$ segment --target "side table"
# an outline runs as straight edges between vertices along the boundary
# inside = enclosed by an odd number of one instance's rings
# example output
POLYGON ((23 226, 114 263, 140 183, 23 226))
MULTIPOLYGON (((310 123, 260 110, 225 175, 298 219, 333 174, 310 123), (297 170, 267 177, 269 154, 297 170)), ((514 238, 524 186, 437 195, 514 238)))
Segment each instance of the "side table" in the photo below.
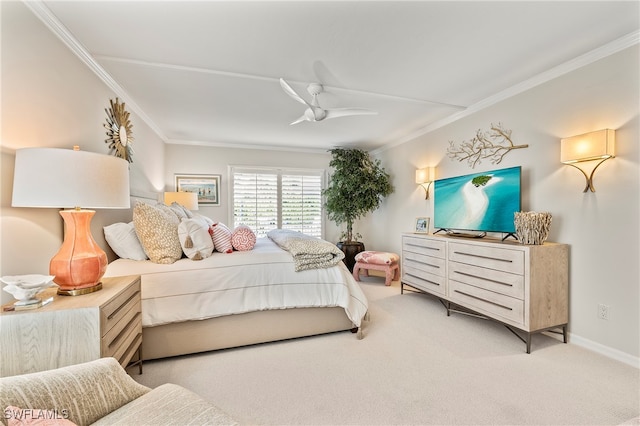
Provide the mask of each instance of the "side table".
POLYGON ((85 362, 104 357, 115 357, 123 367, 127 367, 133 359, 142 373, 141 341, 142 337, 140 276, 102 278, 103 289, 99 291, 81 296, 57 296, 55 287, 47 290, 39 295, 42 299, 53 295, 54 301, 38 309, 4 312, 5 305, 0 313, 0 377, 36 372, 85 362))

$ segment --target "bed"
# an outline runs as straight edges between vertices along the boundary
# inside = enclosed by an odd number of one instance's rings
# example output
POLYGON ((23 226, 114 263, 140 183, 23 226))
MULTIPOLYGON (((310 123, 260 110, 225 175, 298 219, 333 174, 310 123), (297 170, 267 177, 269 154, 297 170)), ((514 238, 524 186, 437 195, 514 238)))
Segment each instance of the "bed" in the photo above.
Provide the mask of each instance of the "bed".
POLYGON ((296 271, 297 265, 292 254, 283 249, 269 237, 256 238, 254 249, 227 253, 214 252, 211 256, 197 261, 184 257, 170 264, 160 264, 147 260, 117 259, 109 264, 105 276, 141 275, 141 283, 143 336, 142 359, 147 360, 242 346, 334 332, 350 330, 362 338, 362 322, 367 313, 368 302, 361 289, 342 261, 333 266, 296 271))

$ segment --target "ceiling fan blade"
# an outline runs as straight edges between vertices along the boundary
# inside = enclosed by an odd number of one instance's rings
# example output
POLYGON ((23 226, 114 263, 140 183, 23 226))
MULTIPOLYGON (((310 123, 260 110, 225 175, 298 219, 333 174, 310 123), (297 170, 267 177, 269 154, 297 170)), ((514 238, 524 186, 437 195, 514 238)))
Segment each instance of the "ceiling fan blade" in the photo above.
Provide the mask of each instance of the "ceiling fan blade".
POLYGON ((325 119, 335 118, 348 116, 359 115, 377 115, 378 112, 362 108, 337 108, 335 109, 331 109, 325 110, 326 114, 325 119))
POLYGON ((299 117, 299 118, 294 121, 290 123, 290 125, 294 125, 299 123, 303 121, 311 121, 306 117, 307 116, 303 114, 303 115, 299 117))
POLYGON ((291 87, 284 79, 280 78, 280 84, 282 88, 285 92, 286 93, 295 100, 310 107, 312 106, 306 101, 291 88, 291 87))

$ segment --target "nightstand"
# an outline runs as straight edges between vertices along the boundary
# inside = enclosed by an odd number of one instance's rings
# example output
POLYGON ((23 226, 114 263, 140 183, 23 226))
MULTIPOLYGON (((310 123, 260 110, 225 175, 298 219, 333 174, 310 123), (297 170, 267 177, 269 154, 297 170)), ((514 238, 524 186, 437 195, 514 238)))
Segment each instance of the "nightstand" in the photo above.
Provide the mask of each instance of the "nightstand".
POLYGON ((89 361, 103 357, 115 357, 124 368, 134 360, 142 371, 140 350, 142 337, 140 276, 102 278, 103 289, 97 292, 80 296, 57 296, 55 287, 47 290, 38 296, 44 298, 53 296, 54 301, 38 309, 0 313, 0 377, 41 371, 89 361))

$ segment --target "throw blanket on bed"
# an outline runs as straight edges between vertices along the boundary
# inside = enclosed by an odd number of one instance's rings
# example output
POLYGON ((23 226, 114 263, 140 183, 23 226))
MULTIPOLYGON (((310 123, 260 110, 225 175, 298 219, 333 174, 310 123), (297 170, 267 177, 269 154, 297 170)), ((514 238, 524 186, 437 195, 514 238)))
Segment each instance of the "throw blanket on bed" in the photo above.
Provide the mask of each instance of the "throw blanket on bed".
POLYGON ((293 257, 296 272, 309 269, 315 269, 331 267, 339 263, 344 257, 344 253, 335 245, 324 240, 309 236, 300 232, 280 229, 276 229, 268 232, 267 236, 280 247, 290 253, 293 257))

